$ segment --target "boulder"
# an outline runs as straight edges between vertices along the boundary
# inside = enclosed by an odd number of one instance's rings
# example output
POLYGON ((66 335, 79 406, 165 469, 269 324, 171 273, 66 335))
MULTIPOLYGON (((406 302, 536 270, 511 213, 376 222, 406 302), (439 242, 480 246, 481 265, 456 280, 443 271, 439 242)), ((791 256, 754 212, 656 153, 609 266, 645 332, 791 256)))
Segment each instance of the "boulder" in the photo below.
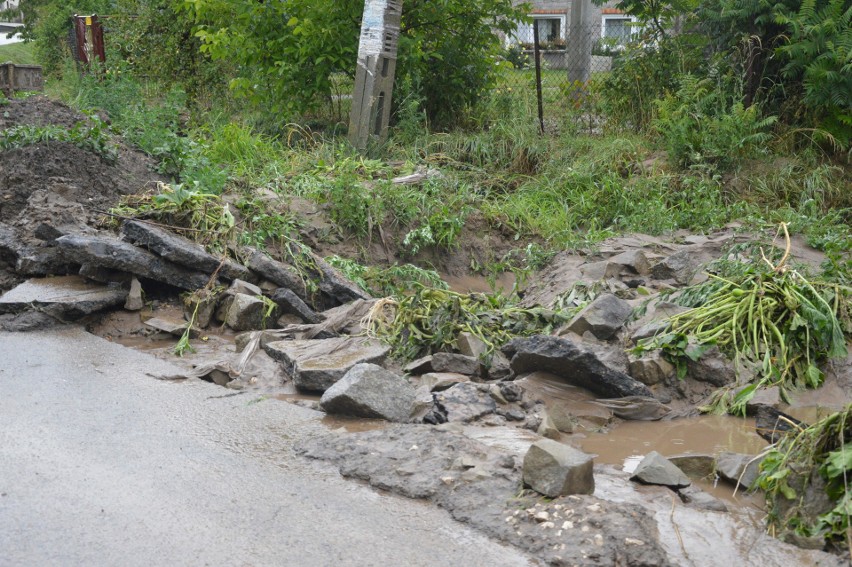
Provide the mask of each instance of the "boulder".
POLYGON ((511 378, 512 374, 509 360, 501 351, 493 351, 490 361, 486 369, 486 375, 488 380, 507 380, 511 378))
POLYGON ((123 305, 127 297, 127 290, 116 286, 106 286, 89 282, 78 276, 63 276, 54 278, 31 279, 19 285, 0 296, 0 313, 19 313, 36 309, 61 320, 73 320, 106 309, 123 305))
POLYGON ((55 241, 65 251, 70 259, 79 265, 88 264, 125 272, 171 285, 182 289, 193 290, 204 287, 211 277, 201 272, 187 269, 111 236, 64 235, 55 241))
POLYGON ((691 482, 685 473, 656 451, 652 451, 640 462, 630 479, 646 484, 663 485, 677 488, 690 486, 691 482))
POLYGON ((473 357, 460 354, 440 352, 432 355, 431 366, 433 372, 450 372, 462 374, 469 376, 480 376, 480 363, 478 359, 473 357))
POLYGON ((574 448, 550 439, 544 439, 531 445, 524 458, 523 465, 523 479, 524 485, 547 497, 553 498, 575 494, 593 494, 595 487, 593 473, 593 457, 574 448))
POLYGON ((377 365, 364 363, 353 366, 341 379, 326 390, 320 401, 320 408, 329 413, 355 417, 383 419, 396 422, 403 422, 408 420, 414 407, 416 397, 414 388, 403 378, 377 365))
POLYGON ((228 295, 235 295, 239 293, 252 296, 258 296, 263 295, 263 291, 261 287, 250 282, 240 279, 234 279, 231 283, 226 292, 228 295))
POLYGON ((548 414, 545 414, 537 430, 537 434, 543 437, 551 439, 558 440, 561 436, 560 430, 556 426, 548 414))
POLYGON ((678 490, 678 494, 683 502, 687 505, 692 508, 717 512, 727 512, 729 507, 721 500, 705 492, 694 486, 689 486, 678 490))
POLYGON ((265 315, 268 308, 267 303, 258 297, 241 293, 233 294, 233 300, 231 301, 224 319, 226 325, 232 329, 238 331, 242 331, 257 330, 263 328, 265 321, 265 315))
POLYGON ((356 364, 365 363, 381 364, 389 354, 389 347, 377 341, 365 338, 344 337, 309 340, 286 340, 269 342, 261 346, 274 359, 282 362, 285 370, 293 379, 295 385, 301 390, 323 392, 340 379, 356 364))
POLYGON ((653 278, 659 280, 673 280, 680 285, 688 285, 698 270, 699 263, 694 252, 690 250, 686 249, 677 252, 671 255, 652 267, 650 273, 653 278))
POLYGON ((705 352, 695 361, 691 359, 687 358, 687 376, 697 381, 708 383, 714 386, 721 387, 733 383, 737 377, 737 372, 733 363, 714 346, 705 352))
MULTIPOLYGON (((196 327, 205 328, 209 326, 217 310, 221 298, 224 293, 219 290, 222 288, 215 288, 211 290, 206 287, 183 296, 184 312, 184 316, 188 321, 194 317, 196 327)), ((227 314, 223 313, 223 320, 227 314)))
POLYGON ((604 365, 593 353, 583 350, 567 338, 544 335, 539 335, 531 337, 516 338, 503 347, 504 353, 511 357, 511 367, 515 374, 519 374, 541 370, 549 372, 573 384, 587 389, 599 396, 611 398, 629 396, 642 396, 651 397, 652 393, 646 386, 627 375, 604 365))
POLYGON ((645 254, 640 250, 627 250, 608 259, 609 263, 620 268, 620 275, 625 273, 629 274, 644 275, 650 274, 651 266, 645 254))
POLYGON ((676 370, 673 364, 666 360, 658 349, 654 351, 644 353, 640 358, 631 360, 628 364, 628 373, 635 379, 644 384, 649 386, 661 383, 674 376, 676 370))
POLYGON ((716 458, 716 471, 722 479, 735 485, 738 483, 747 489, 753 485, 759 474, 759 467, 762 460, 752 455, 729 452, 722 452, 716 458))
POLYGON ((459 383, 444 391, 433 394, 435 405, 433 410, 434 418, 430 423, 458 422, 469 422, 496 411, 496 403, 491 396, 487 386, 471 383, 459 383))
POLYGON ((597 338, 606 340, 612 338, 619 329, 626 323, 632 312, 630 304, 612 294, 605 294, 598 297, 578 313, 563 329, 582 335, 589 330, 597 338))
POLYGON ((319 323, 324 320, 323 316, 317 313, 306 304, 296 293, 289 289, 284 287, 279 287, 272 293, 271 298, 276 304, 281 313, 295 315, 304 322, 310 324, 314 324, 319 323))
POLYGON ((135 220, 128 220, 123 223, 121 230, 125 240, 144 248, 173 263, 208 274, 216 272, 223 278, 228 280, 239 279, 247 280, 254 279, 252 273, 245 267, 227 258, 218 258, 206 252, 202 246, 161 227, 135 220))
POLYGON ((332 305, 344 305, 356 300, 371 300, 371 296, 355 284, 346 278, 337 270, 320 257, 315 254, 311 253, 312 260, 314 265, 319 272, 319 280, 318 287, 326 296, 333 300, 332 305))
POLYGON ((457 338, 457 346, 460 353, 466 356, 474 358, 478 360, 483 360, 488 350, 488 346, 483 341, 473 334, 468 332, 461 332, 457 338))
MULTIPOLYGON (((175 320, 164 317, 153 317, 145 320, 145 325, 151 328, 177 337, 181 337, 189 326, 189 322, 181 320, 175 320)), ((199 334, 199 330, 193 327, 190 332, 190 338, 196 338, 199 334)))

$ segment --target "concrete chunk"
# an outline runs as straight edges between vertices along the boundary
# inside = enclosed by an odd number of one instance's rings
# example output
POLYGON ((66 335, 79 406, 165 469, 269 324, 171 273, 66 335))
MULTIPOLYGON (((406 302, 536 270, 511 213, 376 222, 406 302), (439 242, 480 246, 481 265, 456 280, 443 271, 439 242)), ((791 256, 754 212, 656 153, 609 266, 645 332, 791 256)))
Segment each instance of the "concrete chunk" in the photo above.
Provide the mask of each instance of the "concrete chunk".
POLYGON ((0 296, 0 313, 19 313, 37 308, 61 319, 76 319, 105 309, 123 305, 127 296, 127 290, 114 286, 106 286, 89 282, 78 276, 64 276, 59 277, 28 280, 0 296))
POLYGON ((523 465, 523 480, 524 484, 539 493, 552 498, 574 494, 590 494, 594 493, 593 460, 592 456, 567 445, 548 439, 544 439, 533 444, 525 455, 523 465))
POLYGON ((415 390, 406 380, 379 366, 372 364, 356 364, 341 379, 326 390, 320 401, 320 407, 328 413, 367 418, 374 418, 397 422, 408 421, 415 402, 415 390))

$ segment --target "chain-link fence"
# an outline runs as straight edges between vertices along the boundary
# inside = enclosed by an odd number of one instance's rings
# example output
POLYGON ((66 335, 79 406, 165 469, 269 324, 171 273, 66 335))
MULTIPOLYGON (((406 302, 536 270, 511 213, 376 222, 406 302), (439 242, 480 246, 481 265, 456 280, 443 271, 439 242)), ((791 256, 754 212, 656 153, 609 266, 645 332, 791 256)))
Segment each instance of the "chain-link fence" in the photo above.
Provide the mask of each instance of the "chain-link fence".
POLYGON ((553 130, 566 113, 581 107, 589 81, 597 75, 611 70, 613 58, 623 51, 634 32, 630 26, 621 22, 560 27, 560 19, 534 19, 532 24, 519 26, 515 34, 504 38, 504 58, 509 67, 503 74, 497 88, 498 96, 511 98, 514 112, 526 113, 538 122, 542 130, 553 130))

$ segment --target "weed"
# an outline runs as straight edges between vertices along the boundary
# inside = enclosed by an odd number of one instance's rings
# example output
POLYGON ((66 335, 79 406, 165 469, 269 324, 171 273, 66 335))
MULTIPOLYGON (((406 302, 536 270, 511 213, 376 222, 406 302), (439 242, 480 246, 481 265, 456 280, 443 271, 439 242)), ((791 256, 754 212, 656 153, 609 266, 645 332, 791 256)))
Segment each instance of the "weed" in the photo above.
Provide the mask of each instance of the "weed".
POLYGON ((98 155, 108 162, 116 162, 118 155, 118 150, 112 142, 104 124, 97 116, 91 115, 88 121, 79 122, 69 129, 51 125, 42 126, 22 125, 9 128, 0 132, 0 150, 8 150, 48 142, 62 142, 69 143, 98 155))
POLYGON ((445 290, 448 286, 435 271, 422 268, 409 264, 391 266, 387 268, 381 268, 365 266, 354 261, 335 256, 330 256, 324 259, 334 267, 338 269, 349 279, 375 297, 397 296, 404 295, 413 291, 419 286, 425 286, 445 290))

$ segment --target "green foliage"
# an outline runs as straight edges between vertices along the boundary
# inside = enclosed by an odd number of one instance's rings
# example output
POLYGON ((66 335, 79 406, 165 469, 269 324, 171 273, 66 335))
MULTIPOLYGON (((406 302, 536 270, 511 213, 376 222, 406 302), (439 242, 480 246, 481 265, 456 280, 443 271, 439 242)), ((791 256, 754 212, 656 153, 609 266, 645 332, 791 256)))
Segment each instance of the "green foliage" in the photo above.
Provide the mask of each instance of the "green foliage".
POLYGON ((779 4, 777 21, 786 25, 790 33, 786 43, 778 49, 789 61, 781 72, 787 80, 801 80, 804 89, 803 104, 814 114, 818 126, 826 130, 845 147, 852 142, 852 7, 847 0, 803 0, 797 13, 786 10, 783 4, 779 4))
POLYGON ((703 166, 720 171, 725 171, 733 168, 744 159, 750 158, 765 150, 765 144, 770 138, 767 129, 776 121, 775 117, 762 117, 757 106, 753 105, 746 108, 738 97, 729 94, 733 89, 725 86, 723 81, 709 78, 701 79, 691 75, 681 76, 680 87, 676 93, 667 96, 657 103, 659 115, 653 125, 665 141, 670 161, 684 168, 703 166))
POLYGON ((757 486, 765 491, 769 511, 768 518, 770 530, 784 538, 793 534, 807 538, 815 538, 848 551, 852 545, 852 494, 849 484, 852 473, 852 406, 848 406, 841 411, 831 414, 814 424, 793 430, 768 451, 760 466, 761 473, 756 482, 757 486))
POLYGON ((105 125, 97 116, 93 115, 86 121, 79 122, 69 129, 51 125, 42 126, 22 125, 12 127, 0 132, 0 150, 9 150, 35 144, 50 142, 66 142, 101 156, 105 161, 114 162, 118 156, 118 149, 113 143, 105 125))
POLYGON ((369 333, 391 344, 396 355, 406 361, 426 354, 454 349, 459 333, 467 332, 482 340, 490 352, 515 337, 542 333, 546 334, 571 318, 569 313, 552 311, 539 307, 523 308, 516 305, 517 299, 500 294, 462 294, 443 289, 415 286, 415 292, 398 300, 386 299, 377 303, 368 317, 369 333))
POLYGON ((423 286, 444 290, 449 288, 436 271, 422 268, 411 264, 395 265, 385 268, 381 268, 363 265, 354 261, 334 255, 324 258, 327 262, 342 272, 345 276, 374 297, 400 296, 410 293, 423 286))
MULTIPOLYGON (((244 0, 185 0, 183 5, 197 22, 196 36, 202 41, 202 50, 215 59, 236 62, 238 75, 229 83, 236 94, 270 110, 288 116, 314 111, 329 102, 334 90, 334 76, 340 73, 354 75, 363 2, 352 0, 275 0, 263 2, 244 0)), ((416 93, 431 121, 447 123, 477 100, 493 79, 494 59, 499 49, 499 40, 492 30, 509 31, 524 12, 509 0, 489 0, 472 4, 459 0, 409 0, 405 5, 399 48, 398 75, 407 79, 410 91, 396 93, 399 100, 416 93)))

